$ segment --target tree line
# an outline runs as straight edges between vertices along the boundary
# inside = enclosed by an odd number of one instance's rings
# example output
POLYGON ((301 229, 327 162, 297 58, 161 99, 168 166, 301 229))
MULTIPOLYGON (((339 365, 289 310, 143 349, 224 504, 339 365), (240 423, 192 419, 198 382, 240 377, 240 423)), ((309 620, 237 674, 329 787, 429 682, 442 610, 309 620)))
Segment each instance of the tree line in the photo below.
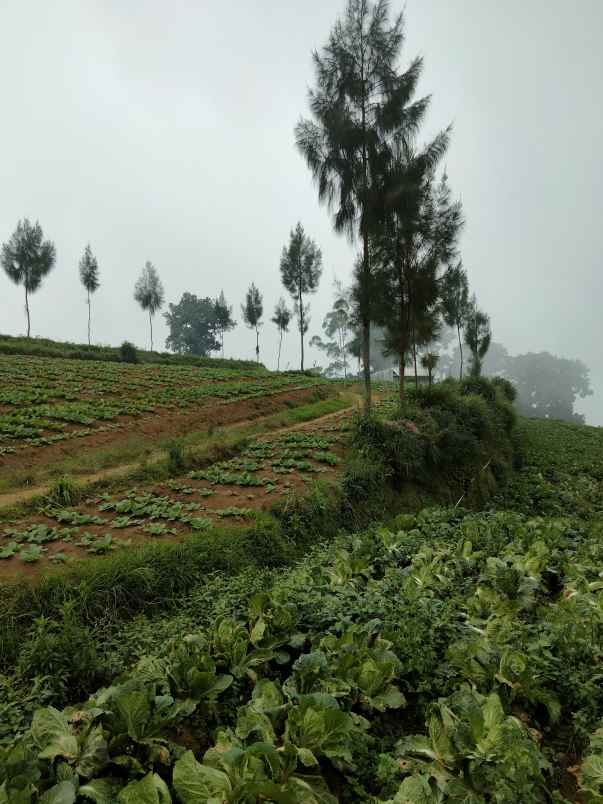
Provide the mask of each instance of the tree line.
MULTIPOLYGON (((215 299, 198 297, 186 291, 177 304, 170 303, 164 315, 170 331, 165 347, 177 353, 187 353, 203 356, 219 351, 224 355, 224 335, 238 324, 232 316, 233 310, 222 291, 215 299)), ((288 245, 283 247, 280 263, 281 278, 284 287, 292 296, 293 310, 288 308, 283 297, 279 298, 271 321, 276 325, 279 335, 277 366, 279 370, 283 334, 287 333, 293 315, 297 319, 300 336, 300 365, 304 370, 304 340, 309 324, 308 294, 316 292, 322 271, 322 257, 320 249, 305 233, 299 222, 291 232, 288 245)), ((28 338, 31 332, 30 295, 39 289, 45 277, 56 264, 56 249, 53 242, 45 238, 39 222, 32 224, 27 218, 19 222, 10 239, 2 245, 0 260, 7 275, 12 281, 24 288, 28 338)), ((153 351, 153 320, 157 312, 164 306, 165 294, 163 283, 155 266, 148 260, 134 286, 134 299, 149 317, 150 347, 153 351)), ((88 309, 87 338, 91 344, 92 296, 100 286, 99 263, 88 243, 79 263, 80 280, 85 290, 88 309)), ((255 333, 256 343, 255 350, 258 363, 260 354, 259 336, 264 314, 263 295, 253 282, 246 293, 241 309, 243 321, 255 333)))

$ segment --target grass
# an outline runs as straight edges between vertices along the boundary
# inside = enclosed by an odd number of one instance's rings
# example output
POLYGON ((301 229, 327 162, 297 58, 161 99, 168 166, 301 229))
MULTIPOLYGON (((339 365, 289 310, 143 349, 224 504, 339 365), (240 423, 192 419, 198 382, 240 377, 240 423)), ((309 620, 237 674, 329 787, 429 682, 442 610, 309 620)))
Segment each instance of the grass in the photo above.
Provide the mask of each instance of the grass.
MULTIPOLYGON (((182 473, 183 469, 202 468, 212 463, 236 456, 248 443, 250 438, 301 423, 307 422, 352 407, 358 398, 352 391, 346 391, 335 396, 295 406, 261 418, 252 423, 240 424, 218 429, 192 432, 177 441, 183 453, 184 465, 178 470, 169 469, 169 442, 160 450, 134 439, 123 447, 107 448, 101 452, 103 464, 93 469, 96 453, 84 453, 79 460, 75 458, 55 463, 50 474, 46 477, 29 474, 25 485, 19 485, 20 477, 13 477, 15 485, 5 485, 4 479, 0 480, 0 493, 28 487, 45 480, 69 477, 73 480, 85 481, 86 467, 90 473, 125 464, 124 471, 117 476, 101 478, 92 483, 79 483, 79 488, 89 493, 117 490, 125 485, 140 482, 161 481, 182 473)), ((0 507, 0 522, 14 519, 37 511, 45 496, 47 491, 11 506, 0 507)))
MULTIPOLYGON (((38 485, 63 476, 70 476, 76 479, 117 467, 125 467, 118 480, 107 480, 110 488, 112 482, 121 482, 128 479, 160 479, 166 476, 163 466, 171 443, 167 441, 158 449, 156 440, 135 435, 124 437, 118 444, 83 451, 80 455, 53 462, 49 467, 44 466, 0 477, 0 495, 38 485)), ((347 391, 326 399, 318 398, 326 391, 317 388, 317 401, 300 403, 291 399, 292 406, 276 413, 261 417, 252 423, 230 425, 226 428, 212 428, 190 432, 177 440, 182 449, 188 453, 191 460, 205 461, 218 452, 221 443, 228 452, 249 437, 275 429, 309 421, 344 409, 354 404, 356 397, 354 393, 347 391)), ((103 482, 98 486, 104 488, 103 482)))

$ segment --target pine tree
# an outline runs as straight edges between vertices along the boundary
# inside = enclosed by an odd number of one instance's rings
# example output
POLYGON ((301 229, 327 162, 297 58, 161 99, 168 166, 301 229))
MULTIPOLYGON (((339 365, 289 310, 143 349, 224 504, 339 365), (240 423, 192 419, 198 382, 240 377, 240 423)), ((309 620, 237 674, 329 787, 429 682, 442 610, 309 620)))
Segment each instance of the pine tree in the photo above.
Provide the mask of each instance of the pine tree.
POLYGON ((153 352, 153 332, 152 319, 156 312, 163 306, 164 298, 164 289, 158 274, 155 268, 150 261, 147 261, 141 275, 137 281, 135 286, 134 297, 143 310, 147 310, 149 314, 151 349, 153 352))
POLYGON ((232 306, 228 305, 222 289, 219 296, 214 303, 214 312, 216 325, 216 329, 220 342, 222 359, 224 356, 224 333, 231 330, 236 327, 237 322, 232 319, 232 306))
POLYGON ((44 240, 43 231, 38 221, 34 225, 26 218, 17 224, 16 230, 8 241, 2 245, 1 263, 4 270, 10 279, 17 285, 23 285, 25 292, 25 306, 27 321, 27 337, 30 338, 30 320, 29 295, 39 289, 43 279, 55 265, 56 257, 56 250, 54 244, 49 240, 44 240))
POLYGON ((284 299, 281 297, 275 307, 273 316, 271 320, 277 326, 279 333, 279 344, 277 362, 277 371, 280 371, 280 362, 283 334, 288 331, 289 324, 291 319, 291 312, 287 307, 284 299))
POLYGON ((311 239, 305 235, 302 225, 298 223, 295 229, 291 231, 289 245, 283 248, 280 263, 281 276, 284 287, 291 295, 294 301, 294 309, 298 322, 301 344, 301 370, 304 371, 304 336, 309 328, 308 305, 304 298, 307 294, 316 292, 322 272, 322 258, 321 251, 311 239))
POLYGON ((481 374, 483 360, 487 353, 490 346, 492 334, 489 316, 477 307, 477 303, 475 295, 473 295, 469 305, 469 310, 466 321, 465 330, 465 341, 471 352, 472 356, 472 360, 470 372, 472 377, 479 377, 481 374))
POLYGON ((469 311, 469 286, 466 272, 462 265, 462 261, 459 260, 456 265, 449 265, 442 278, 441 285, 441 308, 443 319, 447 326, 454 327, 457 333, 460 361, 460 368, 459 377, 463 378, 463 353, 461 331, 464 327, 469 311))
POLYGON ((262 325, 261 321, 263 314, 263 299, 262 295, 253 282, 246 293, 245 302, 241 307, 243 318, 247 326, 251 329, 255 329, 256 337, 256 359, 259 364, 259 329, 262 325))
POLYGON ((98 275, 99 271, 97 260, 93 254, 89 243, 85 249, 79 264, 79 270, 81 282, 87 292, 88 318, 88 343, 90 346, 91 340, 91 294, 95 292, 99 286, 99 279, 98 275))
POLYGON ((371 409, 370 328, 373 313, 373 280, 371 266, 371 238, 376 224, 381 218, 384 199, 382 179, 389 156, 388 140, 395 131, 404 138, 412 137, 418 129, 428 104, 428 99, 412 101, 422 62, 417 58, 405 73, 399 74, 396 67, 403 41, 403 22, 401 14, 389 25, 389 7, 387 1, 349 0, 344 15, 335 23, 325 48, 313 55, 316 85, 309 98, 313 120, 301 120, 296 127, 296 141, 317 183, 319 197, 334 213, 333 221, 336 232, 346 232, 352 239, 358 235, 362 243, 362 253, 356 274, 358 287, 356 293, 361 330, 366 413, 371 409))

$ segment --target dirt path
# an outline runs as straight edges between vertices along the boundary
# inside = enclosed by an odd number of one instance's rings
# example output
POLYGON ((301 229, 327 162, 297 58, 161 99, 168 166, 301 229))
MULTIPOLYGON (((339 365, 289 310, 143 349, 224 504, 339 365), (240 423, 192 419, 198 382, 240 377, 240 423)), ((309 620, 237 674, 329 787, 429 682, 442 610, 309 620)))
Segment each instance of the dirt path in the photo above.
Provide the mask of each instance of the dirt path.
MULTIPOLYGON (((104 480, 111 479, 125 478, 139 468, 140 463, 130 463, 113 466, 75 479, 78 486, 84 489, 104 480)), ((50 491, 50 484, 41 484, 16 491, 0 494, 0 508, 11 507, 45 495, 50 491)), ((299 430, 335 419, 339 418, 349 413, 350 409, 358 405, 360 397, 350 401, 350 405, 342 409, 308 421, 289 426, 268 431, 264 434, 258 434, 259 439, 264 436, 269 437, 291 431, 299 430)), ((229 431, 243 430, 252 425, 257 425, 271 418, 274 413, 264 416, 239 421, 229 427, 229 431)), ((158 450, 147 457, 146 462, 150 464, 156 464, 166 459, 166 451, 158 450)))

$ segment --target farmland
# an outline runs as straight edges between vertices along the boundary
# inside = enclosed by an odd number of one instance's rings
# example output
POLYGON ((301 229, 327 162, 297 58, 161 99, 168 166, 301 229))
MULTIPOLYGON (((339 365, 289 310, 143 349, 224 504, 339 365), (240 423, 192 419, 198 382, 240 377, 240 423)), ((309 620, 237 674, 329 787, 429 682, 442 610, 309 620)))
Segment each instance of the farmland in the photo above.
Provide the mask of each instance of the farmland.
POLYGON ((152 539, 180 541, 192 533, 205 531, 221 522, 243 524, 254 519, 258 512, 266 511, 288 494, 303 490, 317 479, 332 479, 341 462, 349 424, 344 407, 343 414, 328 414, 316 422, 257 438, 242 446, 235 457, 156 482, 99 494, 85 499, 75 507, 49 499, 43 502, 34 516, 19 519, 4 528, 0 541, 0 577, 37 574, 46 567, 63 565, 81 557, 106 555, 137 542, 152 539))
POLYGON ((11 800, 48 800, 224 802, 474 802, 595 802, 601 794, 599 724, 603 703, 598 679, 602 642, 600 517, 603 510, 603 436, 596 428, 515 419, 500 386, 471 380, 413 392, 402 409, 384 385, 371 420, 359 419, 334 396, 311 404, 303 416, 234 442, 228 453, 165 468, 160 476, 102 486, 75 495, 69 484, 5 521, 0 549, 4 601, 1 613, 0 746, 0 788, 11 800))
MULTIPOLYGON (((21 471, 24 484, 32 482, 52 464, 57 475, 61 472, 60 462, 89 450, 88 458, 98 455, 101 466, 136 457, 142 449, 157 448, 161 441, 215 425, 252 418, 296 400, 308 400, 313 390, 325 383, 318 378, 297 374, 272 374, 262 369, 219 368, 153 364, 130 365, 123 363, 1 355, 0 363, 0 480, 15 481, 14 471, 21 471)), ((78 473, 77 460, 70 470, 78 473)))

